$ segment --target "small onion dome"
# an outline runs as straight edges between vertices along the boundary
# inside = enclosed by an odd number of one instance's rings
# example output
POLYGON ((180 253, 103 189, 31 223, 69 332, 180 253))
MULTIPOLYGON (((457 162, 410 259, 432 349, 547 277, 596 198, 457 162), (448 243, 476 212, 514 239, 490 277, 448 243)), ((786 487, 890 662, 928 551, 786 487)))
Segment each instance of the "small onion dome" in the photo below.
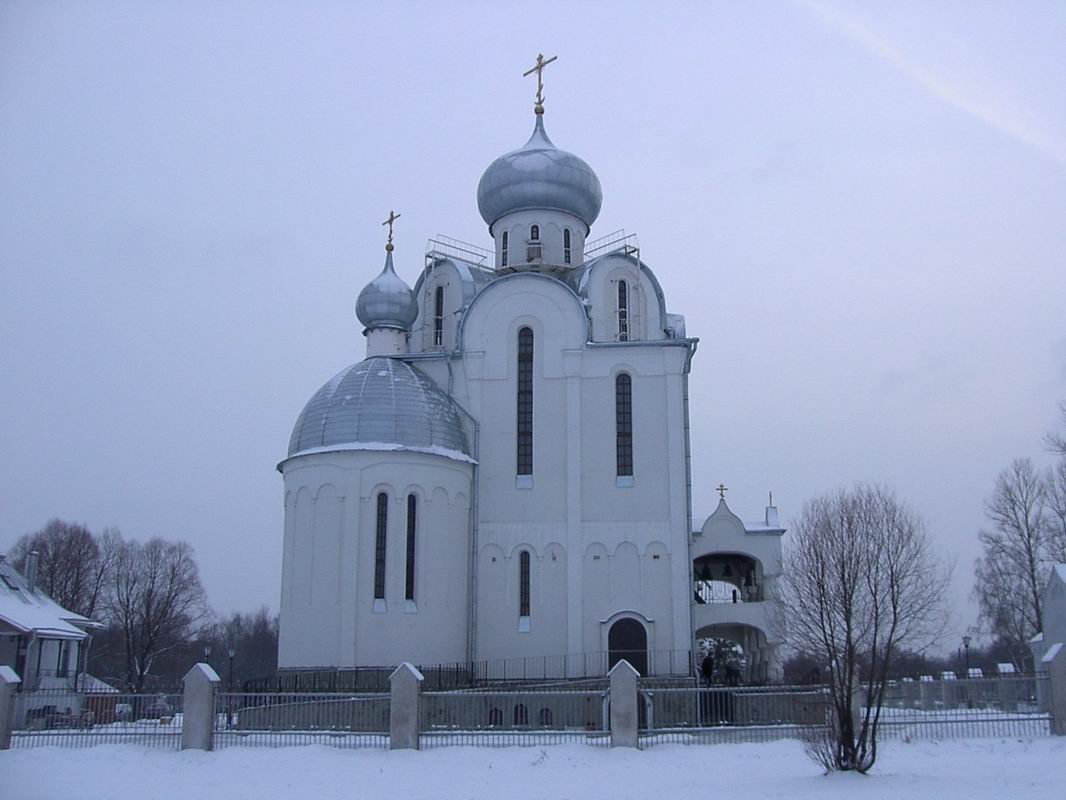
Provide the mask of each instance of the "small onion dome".
POLYGON ((417 317, 418 308, 415 296, 412 290, 394 271, 391 249, 387 254, 384 267, 381 273, 368 284, 359 294, 356 305, 357 317, 366 329, 391 328, 408 331, 417 317))
POLYGON ((293 428, 288 450, 289 457, 305 453, 345 450, 403 450, 441 455, 460 460, 470 460, 470 450, 460 411, 455 402, 424 372, 397 358, 375 355, 342 371, 317 391, 302 410, 293 428))
POLYGON ((534 209, 558 210, 576 216, 590 228, 598 215, 602 204, 602 191, 598 177, 584 160, 555 146, 544 131, 543 116, 538 114, 533 134, 525 145, 498 158, 486 169, 479 182, 477 196, 479 211, 491 230, 495 222, 505 215, 519 210, 534 209))

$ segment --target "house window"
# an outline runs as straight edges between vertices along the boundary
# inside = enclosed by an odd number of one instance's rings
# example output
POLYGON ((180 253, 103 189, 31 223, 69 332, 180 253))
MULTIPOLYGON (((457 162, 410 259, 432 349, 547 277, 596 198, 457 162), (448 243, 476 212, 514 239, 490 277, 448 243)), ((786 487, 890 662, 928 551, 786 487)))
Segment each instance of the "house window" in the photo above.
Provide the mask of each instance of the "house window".
POLYGON ((566 228, 563 233, 563 244, 564 264, 571 264, 571 233, 570 229, 566 228))
POLYGON ((520 617, 530 617, 530 552, 525 550, 520 553, 520 570, 519 593, 520 617))
POLYGON ((616 476, 633 476, 632 410, 632 392, 631 377, 625 373, 620 373, 616 378, 616 476))
POLYGON ((374 595, 375 600, 384 600, 385 594, 386 559, 388 498, 386 493, 382 492, 377 495, 376 535, 375 554, 374 595))
POLYGON ((413 602, 415 598, 415 564, 416 542, 416 525, 417 497, 413 494, 409 494, 407 500, 407 527, 406 550, 405 599, 413 602))
POLYGON ((532 329, 523 326, 518 334, 517 371, 517 475, 533 475, 533 353, 534 339, 532 329))
POLYGON ((629 341, 629 317, 628 288, 626 282, 623 280, 618 282, 618 299, 617 303, 618 325, 618 341, 629 341))
POLYGON ((443 346, 443 340, 444 302, 444 286, 436 287, 435 296, 434 330, 433 339, 434 346, 443 346))
POLYGON ((513 708, 513 725, 516 727, 527 727, 529 724, 529 715, 527 706, 520 703, 513 708))
POLYGON ((536 242, 540 240, 540 232, 539 225, 533 224, 530 229, 530 241, 536 242))
POLYGON ((508 232, 505 230, 502 234, 501 243, 501 266, 508 266, 508 243, 509 239, 508 232))

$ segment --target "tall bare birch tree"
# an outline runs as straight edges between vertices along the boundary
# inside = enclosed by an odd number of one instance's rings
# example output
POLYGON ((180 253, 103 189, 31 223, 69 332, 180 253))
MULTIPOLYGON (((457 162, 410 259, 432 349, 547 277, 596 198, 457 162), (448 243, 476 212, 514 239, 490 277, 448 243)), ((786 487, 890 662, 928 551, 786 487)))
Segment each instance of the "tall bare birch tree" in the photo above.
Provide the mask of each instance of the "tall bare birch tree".
POLYGON ((788 637, 797 650, 811 654, 823 663, 829 677, 831 701, 827 733, 808 740, 808 753, 828 770, 854 770, 865 774, 877 759, 877 738, 885 687, 894 659, 904 649, 921 652, 940 637, 947 623, 944 598, 951 572, 950 566, 934 554, 920 516, 884 487, 859 484, 851 489, 816 498, 806 503, 788 541, 783 595, 788 612, 788 637))

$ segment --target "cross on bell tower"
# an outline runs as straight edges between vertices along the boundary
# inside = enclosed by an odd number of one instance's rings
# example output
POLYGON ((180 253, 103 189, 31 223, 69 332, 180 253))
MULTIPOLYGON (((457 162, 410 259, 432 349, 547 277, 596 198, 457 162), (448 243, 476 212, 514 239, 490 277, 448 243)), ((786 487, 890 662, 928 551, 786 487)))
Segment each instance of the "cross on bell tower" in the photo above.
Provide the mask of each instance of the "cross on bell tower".
POLYGON ((724 502, 725 494, 728 490, 724 483, 720 483, 716 490, 719 494, 721 498, 724 502))
POLYGON ((387 252, 392 252, 394 248, 392 243, 393 237, 393 227, 395 220, 399 218, 402 215, 396 213, 392 210, 390 210, 389 216, 382 224, 383 226, 388 225, 388 236, 386 246, 385 248, 387 252))

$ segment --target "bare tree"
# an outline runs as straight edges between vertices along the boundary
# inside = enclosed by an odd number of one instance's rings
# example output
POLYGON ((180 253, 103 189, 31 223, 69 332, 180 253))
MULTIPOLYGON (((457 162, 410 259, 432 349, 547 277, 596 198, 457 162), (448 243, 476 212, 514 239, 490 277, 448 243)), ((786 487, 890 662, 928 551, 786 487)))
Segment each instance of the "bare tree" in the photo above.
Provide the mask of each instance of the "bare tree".
POLYGON ((1061 456, 1066 457, 1066 401, 1060 402, 1060 412, 1064 426, 1064 431, 1061 433, 1053 431, 1049 432, 1045 435, 1045 443, 1048 450, 1061 456))
POLYGON ((921 652, 935 642, 948 622, 943 600, 952 569, 933 553, 921 519, 888 489, 860 484, 851 489, 813 499, 805 505, 791 535, 787 551, 783 596, 789 611, 789 637, 795 649, 813 655, 825 665, 831 697, 828 726, 808 748, 808 753, 827 769, 868 771, 876 761, 878 728, 887 679, 894 660, 904 649, 921 652))
POLYGON ((1032 636, 1041 631, 1041 593, 1050 559, 1047 508, 1047 478, 1036 470, 1029 458, 1016 460, 998 476, 992 496, 986 503, 986 514, 993 527, 978 534, 985 553, 976 563, 974 594, 979 604, 982 623, 1014 653, 1018 666, 1026 667, 1029 657, 1027 643, 1032 636))
POLYGON ((187 640, 210 616, 191 546, 184 542, 171 542, 156 537, 145 543, 124 539, 114 531, 106 544, 114 552, 114 565, 107 595, 108 610, 112 622, 121 632, 124 645, 126 682, 131 692, 142 691, 157 657, 187 640))
POLYGON ((1047 542, 1050 559, 1057 563, 1066 563, 1066 456, 1049 470, 1046 483, 1046 495, 1048 536, 1047 542))
POLYGON ((100 610, 100 601, 110 565, 108 555, 99 545, 96 538, 84 525, 53 519, 38 531, 22 536, 11 549, 12 560, 16 568, 25 573, 27 557, 32 550, 38 552, 37 582, 44 592, 64 608, 92 619, 100 610))

